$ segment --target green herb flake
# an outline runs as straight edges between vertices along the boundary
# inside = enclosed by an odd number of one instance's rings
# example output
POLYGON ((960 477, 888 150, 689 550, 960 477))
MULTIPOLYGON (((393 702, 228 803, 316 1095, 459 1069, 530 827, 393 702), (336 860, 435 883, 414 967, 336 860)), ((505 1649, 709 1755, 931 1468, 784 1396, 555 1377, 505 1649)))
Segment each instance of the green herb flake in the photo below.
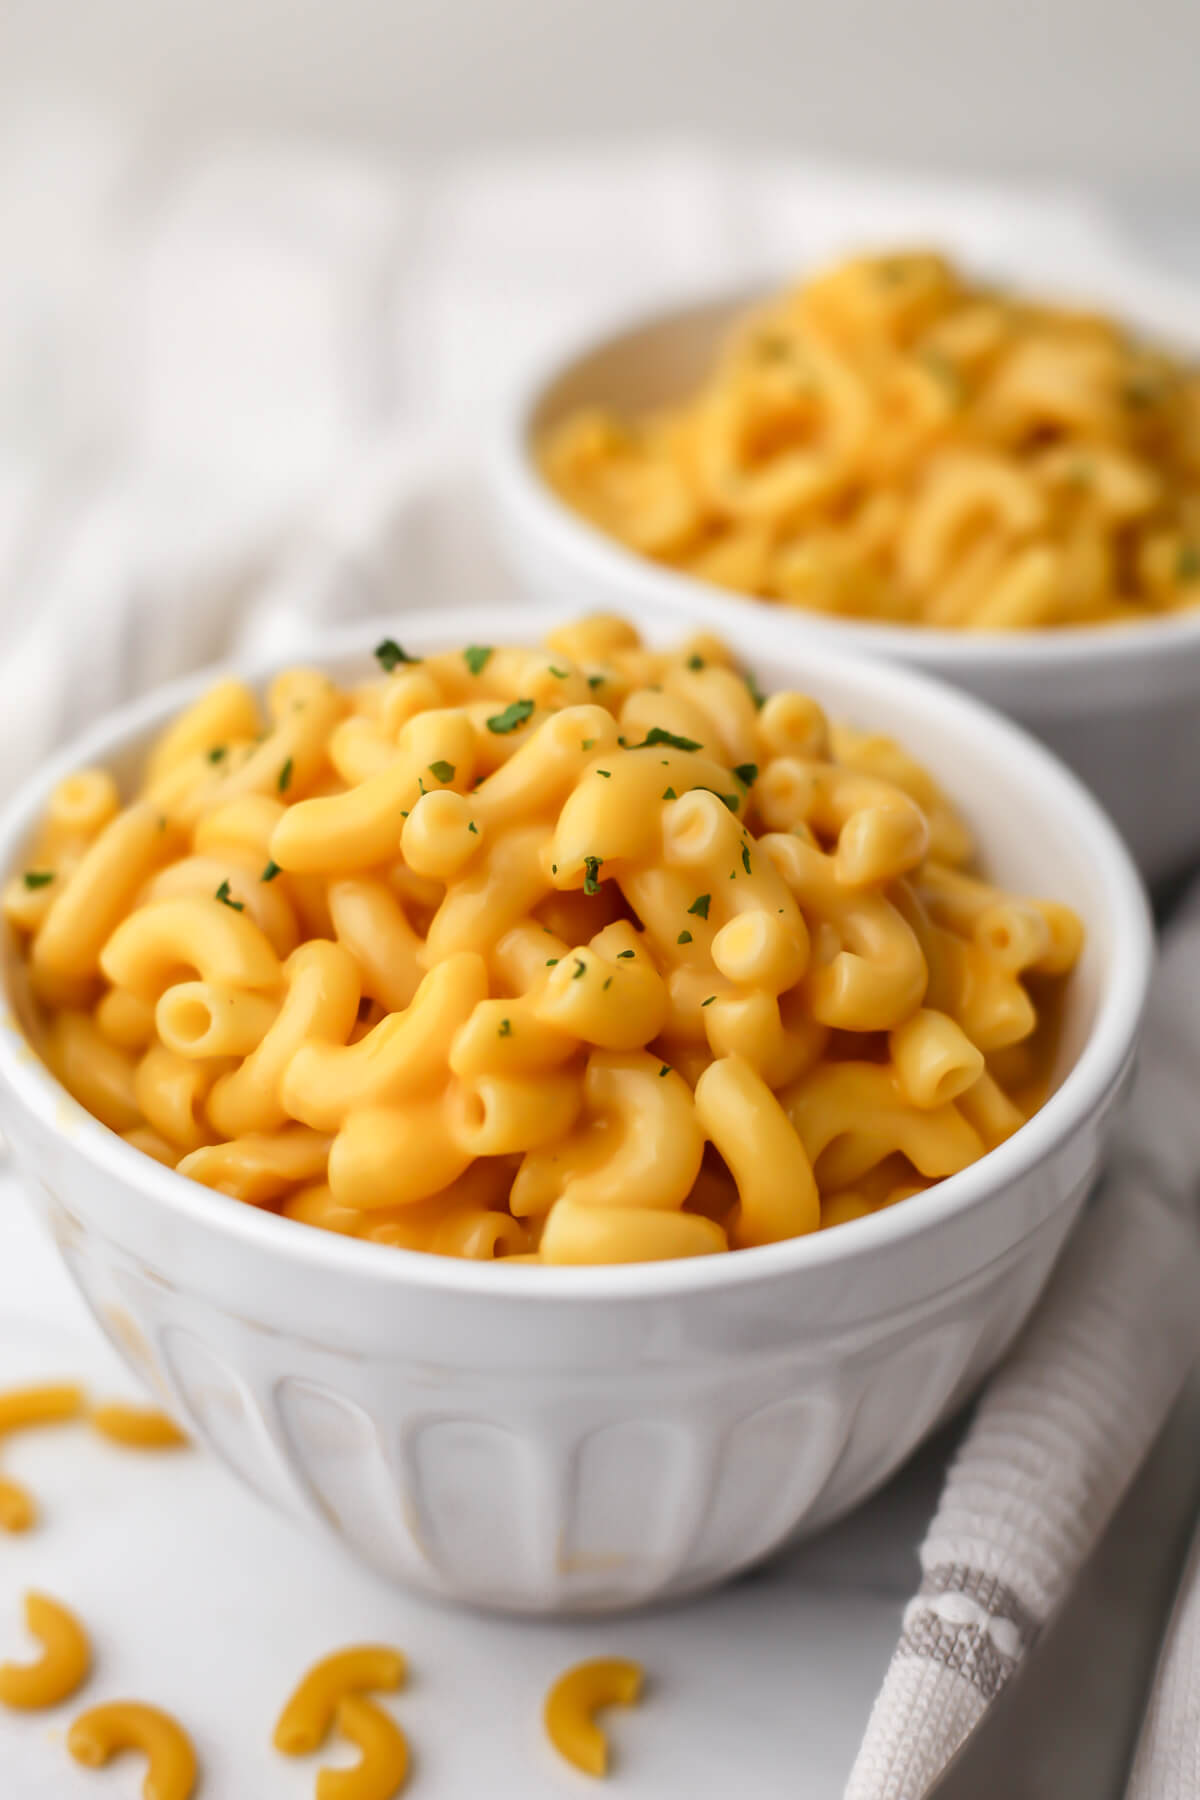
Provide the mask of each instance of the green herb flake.
POLYGON ((585 877, 583 886, 583 890, 586 895, 595 895, 599 890, 599 883, 598 872, 603 859, 595 856, 587 856, 584 860, 585 877))
POLYGON ((558 871, 558 866, 556 863, 551 865, 551 872, 556 875, 558 871))
POLYGON ((618 960, 631 959, 634 957, 635 953, 633 949, 627 949, 617 953, 618 960))
POLYGON ((587 677, 587 686, 593 691, 602 686, 607 678, 604 674, 593 674, 587 677))
POLYGON ((675 790, 672 786, 668 786, 664 791, 662 797, 663 800, 674 800, 678 797, 675 790))
POLYGON ((557 679, 564 680, 568 678, 570 671, 565 669, 560 669, 553 665, 549 665, 549 673, 557 679))
POLYGON ((659 1073, 660 1078, 667 1076, 671 1071, 670 1065, 663 1064, 660 1068, 659 1073))
POLYGON ((409 810, 403 808, 400 814, 401 818, 406 819, 409 817, 409 810))
POLYGON ((463 650, 463 659, 471 675, 476 677, 480 675, 493 654, 493 648, 489 646, 472 645, 463 650))
POLYGON ((691 932, 685 929, 678 934, 677 941, 677 945, 685 945, 693 942, 693 936, 691 932))
POLYGON ((556 958, 551 958, 546 961, 545 966, 548 968, 556 967, 561 959, 556 958))
POLYGON ((468 825, 468 831, 473 834, 478 835, 478 829, 475 821, 471 820, 468 825))
POLYGON ((733 772, 737 780, 741 782, 746 788, 752 787, 758 776, 758 766, 753 763, 745 763, 734 767, 733 772))
POLYGON ((704 658, 697 654, 692 654, 687 659, 687 667, 689 670, 696 671, 702 670, 705 666, 704 658))
POLYGON ((601 777, 607 779, 611 779, 611 771, 604 769, 597 769, 596 774, 601 777))
POLYGON ((743 846, 742 855, 742 861, 744 869, 747 874, 751 873, 750 851, 748 846, 743 846))
POLYGON ((277 784, 278 791, 282 794, 287 792, 291 784, 293 773, 293 758, 288 756, 279 773, 277 784))
POLYGON ((595 746, 597 740, 594 738, 590 738, 581 741, 581 750, 587 752, 595 746))
POLYGON ((227 746, 219 745, 208 750, 206 754, 208 761, 214 765, 220 762, 227 756, 227 746))
POLYGON ((714 1001, 716 997, 715 995, 711 995, 701 1002, 702 1008, 711 1005, 714 1001))
POLYGON ((583 977, 587 971, 587 964, 580 958, 576 957, 574 971, 571 978, 573 980, 577 980, 583 977))
POLYGON ((267 862, 260 876, 260 881, 266 883, 273 881, 280 872, 280 866, 272 859, 267 862))
POLYGON ((444 759, 439 759, 429 765, 429 770, 440 783, 447 784, 453 780, 456 772, 455 766, 444 759))
POLYGON ((498 1036, 502 1038, 513 1036, 512 1029, 511 1020, 507 1017, 501 1020, 498 1032, 498 1036))
POLYGON ((611 987, 613 976, 607 977, 602 985, 602 991, 606 991, 610 987, 611 987))
POLYGON ((694 752, 702 747, 700 742, 675 734, 657 726, 651 728, 642 742, 628 747, 635 749, 664 745, 685 752, 694 752))
POLYGON ((54 879, 54 872, 47 870, 26 870, 23 879, 25 887, 30 890, 40 889, 50 884, 54 879))
POLYGON ((227 906, 234 910, 240 911, 244 910, 244 903, 233 899, 231 896, 229 880, 225 879, 221 883, 215 893, 215 898, 227 906))
POLYGON ((486 721, 487 729, 497 735, 506 735, 512 733, 530 717, 534 710, 534 700, 527 698, 522 698, 513 702, 500 713, 488 717, 486 721))
POLYGON ((1200 551, 1194 543, 1184 542, 1179 549, 1175 569, 1176 580, 1180 582, 1190 582, 1200 579, 1200 551))
POLYGON ((423 659, 411 656, 393 639, 387 637, 376 646, 374 654, 384 671, 389 673, 402 664, 417 664, 423 659))
POLYGON ((711 895, 706 893, 698 896, 687 910, 689 915, 693 915, 708 920, 711 895))
POLYGON ((757 710, 761 710, 765 703, 766 697, 759 688, 754 673, 748 673, 745 677, 745 684, 757 710))

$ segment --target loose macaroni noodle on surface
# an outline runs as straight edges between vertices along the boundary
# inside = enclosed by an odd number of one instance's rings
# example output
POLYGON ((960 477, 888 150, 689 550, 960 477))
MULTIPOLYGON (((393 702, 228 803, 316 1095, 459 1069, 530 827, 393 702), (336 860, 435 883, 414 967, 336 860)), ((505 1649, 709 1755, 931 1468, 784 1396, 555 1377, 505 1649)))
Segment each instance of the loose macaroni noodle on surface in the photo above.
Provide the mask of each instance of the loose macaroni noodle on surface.
POLYGON ((107 1439, 128 1448, 143 1449, 169 1449, 187 1446, 189 1440, 166 1414, 156 1409, 135 1406, 124 1403, 110 1402, 92 1407, 89 1420, 94 1429, 107 1439))
MULTIPOLYGON (((0 1439, 14 1431, 42 1425, 69 1422, 78 1416, 83 1406, 83 1390, 75 1384, 58 1383, 0 1391, 0 1439)), ((37 1521, 37 1507, 33 1498, 23 1486, 11 1478, 0 1474, 0 1530, 16 1534, 30 1529, 37 1521)))
POLYGON ((560 1754, 582 1772, 599 1777, 608 1773, 608 1742, 593 1715, 598 1708, 615 1704, 634 1705, 641 1696, 643 1677, 641 1665, 621 1659, 603 1658, 577 1664, 558 1677, 547 1695, 544 1706, 544 1722, 547 1735, 560 1754))
POLYGON ((133 1147, 244 1203, 347 1236, 444 1255, 561 1264, 653 1260, 768 1244, 873 1212, 967 1166, 1013 1131, 1045 1098, 1059 996, 1082 943, 1078 919, 1056 902, 1012 897, 970 871, 971 836, 928 775, 889 739, 830 723, 808 696, 760 693, 717 641, 699 637, 671 653, 648 650, 628 624, 601 616, 560 628, 540 650, 478 645, 416 659, 386 640, 377 674, 344 691, 311 669, 277 676, 262 715, 251 691, 228 680, 193 705, 151 749, 141 789, 122 809, 106 774, 91 769, 60 785, 6 910, 24 956, 41 1054, 70 1093, 133 1147))
POLYGON ((405 1735, 389 1714, 360 1694, 351 1692, 338 1702, 336 1721, 339 1732, 360 1748, 362 1755, 359 1763, 348 1769, 322 1768, 317 1775, 315 1800, 391 1800, 403 1787, 409 1768, 409 1751, 405 1735))
POLYGON ((647 557, 734 591, 834 615, 947 628, 1005 630, 1138 620, 1200 604, 1200 373, 1107 318, 1014 296, 976 284, 939 254, 909 251, 844 262, 759 307, 733 332, 698 390, 669 409, 643 417, 620 417, 599 407, 581 410, 550 429, 540 447, 542 469, 560 496, 598 527, 647 557))
POLYGON ((0 1663, 0 1704, 17 1709, 52 1708, 73 1695, 88 1677, 91 1660, 90 1641, 80 1621, 62 1604, 41 1593, 28 1592, 23 1603, 28 1631, 44 1646, 41 1656, 32 1663, 0 1663))
POLYGON ((311 1753, 325 1742, 344 1697, 370 1690, 397 1691, 407 1679, 407 1662, 402 1653, 385 1645, 358 1645, 328 1654, 311 1668, 296 1687, 283 1708, 272 1736, 275 1747, 284 1754, 296 1756, 311 1753))
POLYGON ((170 1715, 153 1706, 133 1701, 117 1701, 95 1707, 74 1719, 67 1736, 67 1747, 76 1761, 91 1768, 104 1767, 112 1757, 130 1749, 143 1753, 148 1765, 142 1788, 144 1800, 189 1800, 195 1789, 198 1771, 195 1753, 189 1735, 170 1715))

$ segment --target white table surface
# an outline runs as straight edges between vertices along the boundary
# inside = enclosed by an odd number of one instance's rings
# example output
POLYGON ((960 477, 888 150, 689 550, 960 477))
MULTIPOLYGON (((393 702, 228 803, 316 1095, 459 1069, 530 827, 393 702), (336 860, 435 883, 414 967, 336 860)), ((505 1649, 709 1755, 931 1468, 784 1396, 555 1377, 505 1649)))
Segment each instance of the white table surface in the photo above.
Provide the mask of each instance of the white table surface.
MULTIPOLYGON (((726 1800, 732 1791, 759 1800, 838 1800, 916 1578, 915 1549, 937 1494, 949 1440, 944 1436, 856 1516, 712 1596, 636 1617, 564 1623, 524 1622, 448 1610, 382 1583, 259 1502, 204 1452, 138 1453, 111 1446, 78 1425, 15 1436, 4 1448, 4 1467, 34 1490, 43 1516, 34 1532, 0 1539, 0 1660, 31 1654, 19 1615, 22 1591, 38 1587, 75 1608, 92 1632, 97 1665, 84 1697, 50 1713, 0 1713, 0 1791, 6 1800, 111 1800, 140 1793, 141 1769, 125 1758, 100 1774, 78 1769, 65 1751, 65 1731, 77 1708, 116 1696, 152 1700, 175 1712, 192 1732, 203 1766, 202 1800, 280 1800, 311 1793, 320 1756, 291 1763, 270 1749, 272 1722, 294 1679, 320 1654, 358 1640, 391 1641, 410 1657, 410 1686, 390 1704, 409 1735, 415 1762, 408 1792, 425 1800, 547 1800, 589 1791, 588 1780, 557 1760, 540 1731, 540 1704, 549 1681, 574 1659, 610 1652, 642 1660, 649 1678, 642 1706, 609 1714, 615 1756, 610 1790, 632 1800, 726 1800)), ((10 1171, 0 1169, 0 1386, 45 1379, 84 1379, 95 1396, 138 1395, 130 1377, 91 1321, 10 1171)), ((325 1760, 354 1760, 337 1748, 325 1760)))

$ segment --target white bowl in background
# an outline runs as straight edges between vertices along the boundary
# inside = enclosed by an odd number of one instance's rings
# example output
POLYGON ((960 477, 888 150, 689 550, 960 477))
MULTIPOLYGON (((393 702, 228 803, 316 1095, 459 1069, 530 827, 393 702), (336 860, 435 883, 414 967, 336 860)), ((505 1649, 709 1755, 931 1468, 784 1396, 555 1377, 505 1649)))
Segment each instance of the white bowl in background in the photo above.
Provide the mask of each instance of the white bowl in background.
MULTIPOLYGON (((18 961, 8 947, 0 1038, 0 1122, 74 1278, 108 1335, 189 1427, 266 1499, 308 1519, 384 1574, 458 1601, 527 1612, 596 1611, 637 1605, 713 1584, 861 1501, 969 1393, 1011 1342, 1041 1290, 1098 1168, 1108 1127, 1128 1079, 1147 991, 1153 944, 1142 888, 1122 844, 1091 796, 1035 742, 970 699, 900 668, 776 641, 769 622, 749 608, 737 615, 736 645, 765 686, 802 685, 839 716, 893 732, 930 766, 977 829, 992 872, 1016 889, 1056 895, 1085 916, 1088 940, 1067 1003, 1055 1092, 1015 1137, 957 1176, 880 1214, 804 1239, 702 1259, 621 1267, 553 1268, 477 1264, 366 1244, 272 1216, 190 1182, 128 1146, 71 1100, 32 1053, 22 1031, 18 961)), ((106 762, 129 776, 146 741, 212 678, 201 674, 130 705, 57 755, 0 819, 0 877, 16 868, 53 784, 80 764, 106 762)), ((412 648, 528 639, 520 608, 405 615, 404 642, 412 648)), ((369 666, 370 627, 331 637, 321 663, 342 675, 369 666)), ((659 620, 647 635, 668 642, 683 621, 659 620)))
MULTIPOLYGON (((1082 776, 1112 814, 1148 880, 1169 876, 1200 859, 1200 786, 1183 773, 1200 766, 1200 609, 1138 625, 979 634, 840 618, 731 593, 633 552, 575 513, 546 482, 532 453, 539 434, 580 406, 603 405, 634 413, 687 397, 705 377, 729 328, 749 307, 784 285, 777 280, 644 314, 556 353, 520 383, 501 423, 490 460, 502 547, 512 567, 539 601, 591 610, 615 610, 642 620, 658 611, 736 635, 748 614, 770 626, 775 654, 792 659, 818 647, 882 656, 939 676, 996 706, 1037 735, 1082 776)), ((1195 353, 1200 346, 1200 298, 1133 265, 1113 264, 1089 300, 1140 327, 1151 337, 1195 353)))

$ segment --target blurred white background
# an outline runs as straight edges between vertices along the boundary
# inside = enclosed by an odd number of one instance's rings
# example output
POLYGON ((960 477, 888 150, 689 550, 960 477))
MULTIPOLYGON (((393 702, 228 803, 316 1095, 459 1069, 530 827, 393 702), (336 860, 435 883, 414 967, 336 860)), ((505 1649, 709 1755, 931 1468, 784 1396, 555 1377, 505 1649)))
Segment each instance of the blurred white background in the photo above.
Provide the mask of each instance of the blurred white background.
POLYGON ((41 78, 78 87, 153 113, 177 132, 232 124, 317 129, 412 149, 474 148, 483 143, 689 131, 751 137, 807 152, 1001 172, 1041 171, 1118 181, 1146 178, 1181 183, 1200 167, 1195 71, 1200 61, 1200 6, 1193 0, 735 0, 242 0, 5 0, 0 10, 0 78, 10 86, 41 78))

